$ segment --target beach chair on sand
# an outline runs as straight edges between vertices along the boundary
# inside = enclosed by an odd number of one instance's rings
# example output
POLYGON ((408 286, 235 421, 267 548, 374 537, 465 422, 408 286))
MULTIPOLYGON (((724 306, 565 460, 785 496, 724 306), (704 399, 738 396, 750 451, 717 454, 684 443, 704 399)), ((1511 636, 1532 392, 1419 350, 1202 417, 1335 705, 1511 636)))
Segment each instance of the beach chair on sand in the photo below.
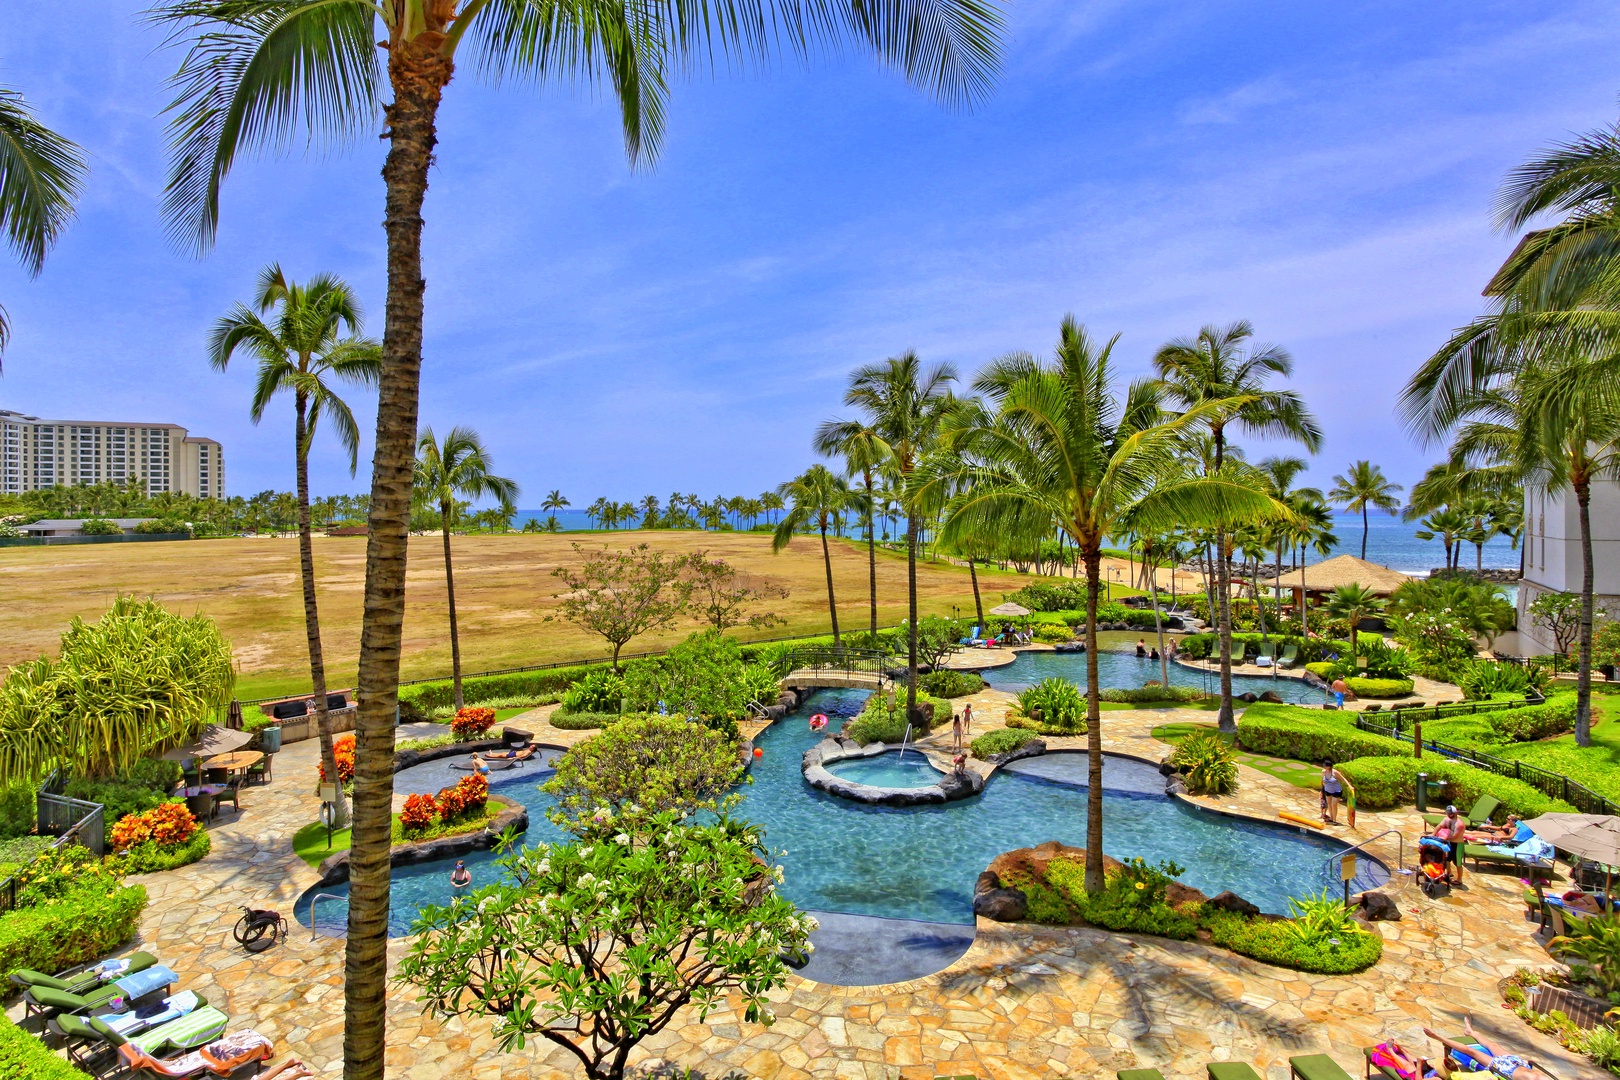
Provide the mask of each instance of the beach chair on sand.
POLYGON ((1277 661, 1277 666, 1286 669, 1297 667, 1299 661, 1299 650, 1297 645, 1291 643, 1286 645, 1277 661))

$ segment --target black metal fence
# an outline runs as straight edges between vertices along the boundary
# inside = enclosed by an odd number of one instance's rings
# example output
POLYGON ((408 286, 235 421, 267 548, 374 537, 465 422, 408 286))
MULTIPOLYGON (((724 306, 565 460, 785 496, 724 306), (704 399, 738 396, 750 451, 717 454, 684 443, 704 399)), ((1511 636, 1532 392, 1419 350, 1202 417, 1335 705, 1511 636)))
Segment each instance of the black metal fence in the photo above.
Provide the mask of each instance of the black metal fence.
MULTIPOLYGON (((75 843, 85 847, 99 858, 105 855, 105 829, 104 806, 100 804, 67 797, 59 793, 63 783, 59 773, 54 773, 43 784, 36 797, 37 834, 56 838, 52 849, 75 843)), ((15 874, 0 882, 0 915, 15 909, 18 884, 15 874)))
MULTIPOLYGON (((1496 774, 1525 782, 1550 797, 1561 799, 1584 813, 1605 815, 1616 813, 1620 806, 1570 778, 1520 761, 1501 758, 1475 750, 1431 740, 1423 740, 1422 747, 1444 757, 1496 774)), ((1356 721, 1357 727, 1368 732, 1410 742, 1415 735, 1404 733, 1400 728, 1378 723, 1362 714, 1356 721)), ((1403 710, 1397 715, 1402 719, 1429 719, 1433 709, 1403 710)), ((1480 702, 1481 711, 1491 711, 1483 706, 1522 707, 1523 703, 1480 702)), ((1455 710, 1440 715, 1449 716, 1465 714, 1467 710, 1455 710)))
POLYGON ((895 661, 893 655, 884 650, 841 646, 805 646, 787 651, 775 659, 772 670, 780 677, 798 669, 813 669, 821 671, 834 671, 847 674, 864 673, 884 676, 895 661))

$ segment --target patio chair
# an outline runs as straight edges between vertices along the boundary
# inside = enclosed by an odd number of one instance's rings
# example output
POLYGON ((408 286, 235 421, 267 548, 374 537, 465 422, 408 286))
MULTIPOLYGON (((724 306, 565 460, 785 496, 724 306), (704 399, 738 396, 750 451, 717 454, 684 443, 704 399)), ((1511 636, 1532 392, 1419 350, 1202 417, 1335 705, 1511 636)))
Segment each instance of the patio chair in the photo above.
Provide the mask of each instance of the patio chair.
MULTIPOLYGON (((1500 804, 1496 798, 1488 795, 1481 795, 1464 816, 1469 825, 1477 825, 1489 820, 1492 814, 1499 808, 1500 804)), ((1422 817, 1430 826, 1438 826, 1445 818, 1444 814, 1426 814, 1422 817)))
POLYGON ((1272 666, 1275 662, 1275 658, 1269 646, 1265 645, 1258 646, 1258 654, 1253 662, 1258 666, 1265 667, 1272 666))
POLYGON ((1351 1080, 1350 1076, 1334 1059, 1327 1055, 1319 1054, 1289 1057, 1290 1075, 1299 1080, 1351 1080))
POLYGON ((1288 669, 1299 665, 1299 646, 1291 643, 1286 645, 1277 661, 1277 667, 1288 669))
POLYGON ((1162 1073, 1156 1069, 1148 1068, 1144 1069, 1133 1069, 1121 1070, 1116 1073, 1117 1080, 1164 1080, 1162 1073))
POLYGON ((121 958, 112 958, 89 965, 78 965, 52 976, 28 969, 19 969, 10 975, 13 984, 24 988, 38 986, 54 990, 78 994, 86 993, 115 980, 157 965, 157 957, 145 952, 137 952, 121 958))
POLYGON ((272 770, 273 754, 265 753, 260 762, 249 767, 246 774, 249 782, 268 783, 273 779, 272 770))
POLYGON ((179 976, 163 965, 154 964, 123 978, 77 994, 43 986, 29 986, 24 989, 25 1018, 38 1017, 45 1019, 66 1014, 83 1014, 105 1009, 114 998, 122 996, 135 1008, 158 1001, 168 996, 179 976))
POLYGON ((1533 880, 1542 872, 1550 879, 1554 864, 1549 860, 1533 860, 1495 851, 1485 844, 1464 843, 1460 853, 1463 862, 1473 858, 1476 869, 1482 864, 1497 866, 1508 867, 1516 871, 1527 871, 1527 876, 1533 880))
POLYGON ((229 802, 237 813, 241 813, 238 799, 240 788, 244 782, 244 778, 238 777, 232 779, 225 783, 222 790, 214 795, 215 808, 216 814, 220 803, 229 802))
POLYGON ((90 1017, 62 1014, 50 1020, 50 1029, 65 1040, 64 1048, 69 1059, 80 1068, 94 1074, 116 1057, 118 1047, 128 1043, 144 1046, 143 1040, 160 1047, 171 1043, 180 1049, 190 1049, 216 1038, 228 1023, 228 1017, 209 1006, 200 995, 186 991, 170 1000, 186 998, 184 1013, 170 1009, 148 1021, 140 1021, 133 1012, 90 1017), (200 1014, 201 1020, 180 1025, 200 1014))
POLYGON ((1261 1080, 1259 1075, 1249 1063, 1241 1062, 1227 1061, 1225 1062, 1211 1062, 1206 1065, 1206 1069, 1208 1080, 1261 1080))
POLYGON ((977 644, 980 641, 979 634, 980 627, 975 625, 967 636, 959 640, 959 645, 970 646, 977 644))

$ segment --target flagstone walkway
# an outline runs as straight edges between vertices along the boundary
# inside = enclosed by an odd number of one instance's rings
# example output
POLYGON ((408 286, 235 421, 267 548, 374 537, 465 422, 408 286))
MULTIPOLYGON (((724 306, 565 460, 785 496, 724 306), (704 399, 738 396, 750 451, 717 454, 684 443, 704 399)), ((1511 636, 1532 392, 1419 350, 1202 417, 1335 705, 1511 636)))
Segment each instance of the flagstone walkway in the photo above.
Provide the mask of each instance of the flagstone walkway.
MULTIPOLYGON (((648 1041, 638 1060, 678 1063, 716 1079, 734 1069, 761 1080, 925 1080, 939 1074, 1005 1079, 1109 1074, 1127 1067, 1156 1066, 1170 1078, 1202 1078, 1207 1060, 1249 1060, 1271 1080, 1286 1080, 1288 1055, 1327 1051, 1353 1074, 1361 1073, 1360 1047, 1392 1037, 1419 1048, 1423 1024, 1454 1034, 1468 1011, 1482 1035, 1546 1061, 1563 1080, 1596 1080, 1605 1074, 1533 1032, 1500 1006, 1495 984, 1518 967, 1549 962, 1523 915, 1517 878, 1469 873, 1467 889, 1431 902, 1402 876, 1391 883, 1405 918, 1377 925, 1387 941, 1384 961, 1364 974, 1348 977, 1309 976, 1276 968, 1201 945, 1090 930, 979 922, 977 941, 963 958, 940 974, 900 985, 832 988, 795 977, 773 996, 778 1020, 771 1029, 744 1023, 736 1011, 722 1007, 701 1024, 693 1017, 648 1041)), ((341 1071, 343 943, 296 927, 283 945, 249 957, 229 937, 242 905, 277 907, 286 914, 316 874, 290 851, 291 835, 315 816, 313 741, 289 747, 276 762, 275 783, 246 791, 240 820, 214 828, 212 855, 180 871, 140 878, 152 896, 136 944, 157 954, 241 1026, 251 1026, 328 1076, 341 1071)), ((539 1042, 513 1055, 495 1051, 488 1023, 441 1022, 421 1013, 408 986, 390 992, 387 1074, 392 1079, 574 1077, 567 1053, 539 1042)), ((1208 720, 1207 713, 1142 710, 1104 713, 1106 747, 1157 761, 1166 750, 1148 732, 1168 720, 1208 720)), ((1314 795, 1245 766, 1238 795, 1210 803, 1272 819, 1280 808, 1313 815, 1314 795)), ((1411 845, 1418 833, 1415 814, 1362 814, 1358 828, 1333 834, 1352 842, 1396 827, 1411 845)), ((1007 695, 975 694, 976 734, 998 723, 1007 695)), ((557 731, 537 715, 524 718, 543 740, 572 742, 590 733, 557 731)), ((1393 866, 1397 851, 1388 838, 1373 848, 1393 866)), ((394 942, 389 957, 397 962, 404 943, 394 942)), ((1056 749, 1084 740, 1051 740, 1056 749)))

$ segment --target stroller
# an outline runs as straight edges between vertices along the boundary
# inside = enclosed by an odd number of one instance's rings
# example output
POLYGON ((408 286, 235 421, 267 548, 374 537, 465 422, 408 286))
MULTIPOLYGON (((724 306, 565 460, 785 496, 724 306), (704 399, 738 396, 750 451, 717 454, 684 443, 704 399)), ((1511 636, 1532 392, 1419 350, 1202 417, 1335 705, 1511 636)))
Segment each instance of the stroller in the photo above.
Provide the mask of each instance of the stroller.
POLYGON ((1420 890, 1431 899, 1437 899, 1450 893, 1449 875, 1450 847, 1446 843, 1431 836, 1423 836, 1418 843, 1419 866, 1417 876, 1420 890))

